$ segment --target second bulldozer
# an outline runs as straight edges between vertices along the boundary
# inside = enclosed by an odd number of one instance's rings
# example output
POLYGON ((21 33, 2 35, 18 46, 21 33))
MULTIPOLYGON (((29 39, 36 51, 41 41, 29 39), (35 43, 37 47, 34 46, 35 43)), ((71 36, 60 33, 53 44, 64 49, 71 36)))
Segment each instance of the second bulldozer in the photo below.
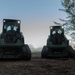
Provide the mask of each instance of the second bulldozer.
POLYGON ((64 27, 62 26, 51 26, 50 29, 50 34, 47 40, 47 45, 43 47, 41 54, 41 57, 44 58, 51 58, 64 57, 75 57, 75 52, 71 46, 69 46, 69 40, 65 37, 64 32, 64 27))
POLYGON ((20 33, 20 25, 21 21, 20 20, 8 19, 3 19, 3 30, 1 34, 0 35, 0 59, 6 59, 10 58, 8 59, 14 58, 12 59, 17 58, 29 60, 31 59, 31 51, 28 45, 26 44, 24 44, 24 37, 22 33, 21 31, 20 33))

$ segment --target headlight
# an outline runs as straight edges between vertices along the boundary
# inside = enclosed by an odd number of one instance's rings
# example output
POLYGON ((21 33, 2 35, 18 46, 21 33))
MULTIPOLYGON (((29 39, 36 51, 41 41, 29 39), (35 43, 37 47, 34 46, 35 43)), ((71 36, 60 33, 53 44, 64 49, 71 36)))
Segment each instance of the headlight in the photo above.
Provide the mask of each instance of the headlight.
POLYGON ((20 21, 17 21, 18 24, 20 24, 20 21))
POLYGON ((53 29, 53 27, 50 27, 50 29, 53 29))
POLYGON ((65 26, 60 27, 63 29, 64 27, 65 26))
POLYGON ((4 19, 3 22, 6 22, 4 19))

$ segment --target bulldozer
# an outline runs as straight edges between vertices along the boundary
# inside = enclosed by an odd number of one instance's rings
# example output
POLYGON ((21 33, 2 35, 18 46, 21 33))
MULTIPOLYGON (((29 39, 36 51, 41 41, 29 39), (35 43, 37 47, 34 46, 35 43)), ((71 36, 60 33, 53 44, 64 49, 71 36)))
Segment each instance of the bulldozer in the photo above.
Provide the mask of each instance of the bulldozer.
POLYGON ((20 27, 21 21, 20 20, 10 19, 3 19, 3 29, 1 34, 0 35, 0 59, 16 59, 14 58, 18 59, 22 59, 29 60, 31 59, 31 51, 28 45, 26 44, 24 44, 24 37, 22 33, 21 31, 20 33, 20 27))
POLYGON ((41 54, 41 58, 57 58, 70 57, 75 57, 75 52, 71 46, 69 45, 69 41, 64 34, 64 26, 50 26, 50 34, 47 40, 47 44, 44 46, 43 46, 41 54))

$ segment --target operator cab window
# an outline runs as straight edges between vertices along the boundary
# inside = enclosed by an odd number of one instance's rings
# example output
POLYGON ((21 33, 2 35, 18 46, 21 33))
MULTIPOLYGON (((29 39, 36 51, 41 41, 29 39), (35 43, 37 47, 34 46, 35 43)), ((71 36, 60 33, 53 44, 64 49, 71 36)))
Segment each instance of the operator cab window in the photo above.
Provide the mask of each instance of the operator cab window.
POLYGON ((17 31, 18 27, 16 26, 14 26, 13 30, 17 31))
POLYGON ((62 34, 62 30, 60 29, 59 28, 57 32, 59 33, 57 34, 62 34))
POLYGON ((53 35, 57 33, 56 32, 54 29, 52 32, 53 35))
POLYGON ((60 35, 63 33, 62 29, 54 29, 53 31, 52 29, 52 33, 51 31, 52 35, 56 34, 60 34, 60 35))
POLYGON ((11 26, 9 26, 5 29, 8 31, 12 30, 11 29, 11 26))
POLYGON ((15 31, 17 31, 18 27, 15 25, 6 25, 5 24, 4 29, 6 29, 6 31, 9 31, 13 29, 15 31))

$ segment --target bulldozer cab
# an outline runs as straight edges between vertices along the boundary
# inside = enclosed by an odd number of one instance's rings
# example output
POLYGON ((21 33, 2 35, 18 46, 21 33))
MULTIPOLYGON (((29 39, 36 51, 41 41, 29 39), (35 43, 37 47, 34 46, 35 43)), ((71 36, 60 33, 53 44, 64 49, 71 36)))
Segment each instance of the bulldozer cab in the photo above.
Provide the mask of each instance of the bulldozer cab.
POLYGON ((51 40, 53 44, 58 44, 62 43, 64 36, 64 31, 63 26, 51 26, 50 29, 50 34, 51 40))
POLYGON ((20 32, 20 20, 16 20, 8 19, 3 19, 3 33, 5 33, 9 31, 14 31, 18 33, 20 32))

